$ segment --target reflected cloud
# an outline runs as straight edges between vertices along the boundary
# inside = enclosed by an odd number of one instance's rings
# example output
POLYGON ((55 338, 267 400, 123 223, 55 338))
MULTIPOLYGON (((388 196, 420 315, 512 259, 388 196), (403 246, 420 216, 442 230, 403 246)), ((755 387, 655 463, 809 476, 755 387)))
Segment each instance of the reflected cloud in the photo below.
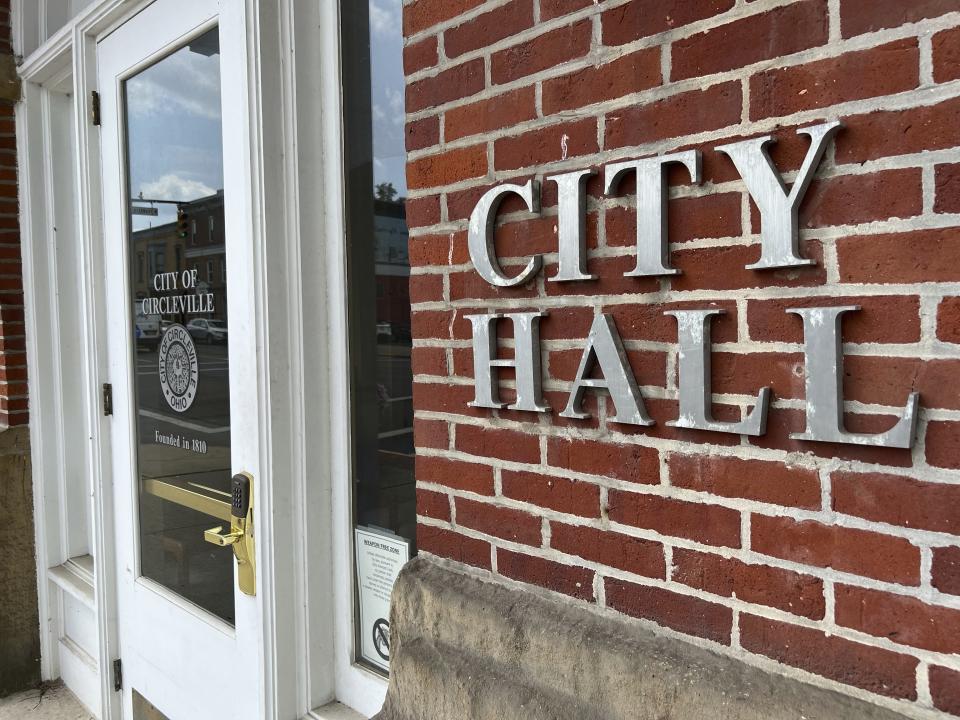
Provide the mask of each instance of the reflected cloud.
POLYGON ((167 174, 155 181, 142 183, 140 190, 146 198, 181 201, 185 202, 215 194, 216 190, 199 181, 183 178, 175 174, 167 174))
POLYGON ((383 36, 397 33, 401 27, 399 19, 399 2, 394 1, 394 7, 384 8, 375 0, 371 0, 369 7, 369 21, 372 34, 383 36))
POLYGON ((218 56, 207 57, 184 48, 161 62, 127 81, 126 88, 129 112, 134 117, 146 117, 169 114, 179 114, 184 112, 197 117, 218 121, 221 116, 219 67, 218 56))

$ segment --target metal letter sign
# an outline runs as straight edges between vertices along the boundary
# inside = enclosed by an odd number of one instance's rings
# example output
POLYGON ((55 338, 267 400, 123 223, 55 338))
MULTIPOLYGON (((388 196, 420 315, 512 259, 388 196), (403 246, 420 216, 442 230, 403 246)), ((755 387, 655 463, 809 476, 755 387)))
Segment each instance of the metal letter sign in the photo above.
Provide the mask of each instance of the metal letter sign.
POLYGON ((611 316, 603 314, 595 317, 586 344, 566 408, 559 414, 563 417, 584 419, 591 416, 582 410, 583 392, 588 388, 608 390, 617 412, 611 419, 620 423, 648 426, 655 424, 647 413, 615 324, 611 316), (598 365, 603 375, 603 379, 589 379, 593 365, 598 365))
POLYGON ((535 311, 526 313, 473 315, 465 316, 471 322, 473 331, 473 349, 475 380, 475 400, 469 406, 499 409, 507 407, 512 410, 539 412, 549 411, 549 407, 542 403, 541 376, 541 360, 539 336, 539 320, 547 314, 535 311), (515 359, 494 359, 497 351, 497 335, 491 329, 499 318, 508 317, 513 323, 515 349, 515 359), (516 372, 516 401, 509 405, 499 399, 499 385, 495 369, 500 367, 514 367, 516 372))
MULTIPOLYGON (((800 256, 798 242, 798 210, 831 139, 843 126, 837 120, 796 131, 811 138, 810 146, 789 192, 767 152, 770 135, 715 147, 733 161, 761 214, 761 254, 758 262, 746 267, 755 270, 810 265, 815 261, 800 256)), ((806 432, 790 435, 794 439, 910 449, 914 440, 919 408, 918 393, 911 393, 898 423, 887 432, 875 434, 851 433, 843 425, 841 316, 859 307, 858 306, 790 309, 804 320, 806 371, 806 432)), ((472 324, 475 379, 474 407, 544 412, 550 409, 542 400, 539 321, 547 312, 467 315, 472 324), (496 320, 507 317, 514 323, 514 359, 497 359, 496 320), (511 405, 500 400, 497 368, 512 367, 516 369, 516 400, 511 405)), ((764 435, 771 392, 769 387, 760 388, 752 411, 740 422, 721 422, 712 417, 710 324, 719 309, 690 309, 665 312, 678 320, 679 416, 669 426, 752 436, 764 435)), ((604 193, 613 194, 625 172, 636 172, 636 267, 625 275, 631 277, 675 275, 681 272, 670 265, 667 225, 667 165, 685 165, 694 184, 701 182, 701 156, 697 150, 688 151, 614 163, 604 167, 604 193)), ((648 415, 613 318, 602 313, 594 318, 562 418, 588 418, 581 404, 587 389, 608 391, 615 406, 614 422, 646 426, 655 424, 648 415), (603 378, 591 378, 593 367, 599 368, 603 378)), ((508 277, 500 266, 494 247, 494 228, 498 206, 507 194, 520 195, 530 212, 540 213, 539 184, 530 179, 524 185, 504 184, 484 193, 470 217, 468 237, 469 254, 478 273, 493 286, 508 288, 531 280, 542 268, 542 256, 532 256, 521 272, 508 277)), ((558 270, 548 281, 589 281, 597 278, 586 270, 586 182, 596 171, 587 169, 547 177, 558 189, 557 231, 558 241, 558 270)))
POLYGON ((614 192, 623 174, 630 170, 636 170, 636 204, 637 226, 636 249, 636 267, 624 276, 633 277, 680 274, 678 270, 670 267, 667 228, 667 202, 666 169, 669 164, 679 163, 686 167, 694 184, 700 183, 701 157, 698 151, 691 151, 645 159, 612 164, 605 167, 605 191, 608 195, 614 192))
POLYGON ((740 422, 722 422, 714 420, 709 408, 712 403, 710 349, 710 323, 713 316, 723 314, 723 309, 670 311, 664 314, 677 318, 679 349, 679 418, 666 424, 686 428, 758 436, 765 433, 770 387, 765 387, 760 390, 755 406, 746 419, 740 422))
POLYGON ((809 135, 811 144, 789 194, 778 171, 766 151, 766 146, 774 140, 770 135, 714 148, 728 155, 736 167, 761 213, 761 256, 758 262, 745 267, 749 269, 767 269, 815 264, 813 260, 800 257, 798 253, 798 209, 826 149, 827 142, 843 126, 838 122, 832 122, 808 128, 800 129, 796 133, 809 135))
POLYGON ((541 265, 540 255, 531 258, 524 270, 512 278, 505 276, 496 257, 494 245, 494 226, 497 210, 505 195, 516 194, 522 198, 531 212, 539 212, 540 199, 539 194, 539 184, 531 180, 523 185, 505 184, 491 189, 482 196, 470 217, 468 232, 468 247, 472 261, 478 273, 490 284, 499 287, 509 287, 522 284, 539 272, 541 265))
POLYGON ((843 421, 842 360, 842 347, 840 337, 840 327, 843 313, 860 310, 859 306, 790 309, 786 311, 801 316, 804 324, 806 380, 806 432, 791 434, 791 439, 834 442, 861 445, 906 448, 912 447, 918 416, 919 393, 911 393, 900 419, 894 427, 886 432, 877 434, 850 433, 845 430, 843 421))

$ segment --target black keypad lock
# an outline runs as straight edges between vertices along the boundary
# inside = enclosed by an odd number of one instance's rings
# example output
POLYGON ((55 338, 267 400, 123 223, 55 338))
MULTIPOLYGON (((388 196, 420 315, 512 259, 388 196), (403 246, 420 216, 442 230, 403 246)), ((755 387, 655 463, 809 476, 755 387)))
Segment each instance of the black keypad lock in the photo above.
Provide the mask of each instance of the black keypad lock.
POLYGON ((232 495, 231 512, 233 517, 240 518, 246 518, 250 504, 250 479, 245 475, 239 474, 232 477, 232 495))

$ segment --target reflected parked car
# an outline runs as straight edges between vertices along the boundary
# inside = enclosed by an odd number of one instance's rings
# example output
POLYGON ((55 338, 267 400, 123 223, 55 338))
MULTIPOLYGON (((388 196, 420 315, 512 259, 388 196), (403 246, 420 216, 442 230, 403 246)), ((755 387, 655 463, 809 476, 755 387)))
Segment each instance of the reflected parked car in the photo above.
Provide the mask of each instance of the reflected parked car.
POLYGON ((208 344, 223 343, 227 342, 227 336, 228 330, 226 325, 223 321, 215 319, 196 318, 188 322, 186 327, 192 338, 199 342, 204 342, 208 344))
POLYGON ((137 348, 144 347, 151 350, 155 350, 159 344, 162 335, 160 325, 160 316, 156 315, 146 315, 138 307, 135 317, 135 324, 134 331, 137 348))

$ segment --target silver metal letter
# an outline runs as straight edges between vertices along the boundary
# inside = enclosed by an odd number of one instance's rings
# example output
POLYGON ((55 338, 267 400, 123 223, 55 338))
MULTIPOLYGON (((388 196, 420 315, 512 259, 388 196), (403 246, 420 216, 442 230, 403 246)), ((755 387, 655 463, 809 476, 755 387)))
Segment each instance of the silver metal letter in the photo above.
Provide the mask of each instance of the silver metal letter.
POLYGON ((512 193, 519 195, 525 202, 529 211, 540 212, 539 183, 529 179, 524 185, 506 184, 492 188, 481 197, 471 214, 468 231, 468 246, 472 262, 480 276, 492 285, 500 287, 509 287, 523 284, 540 270, 542 260, 539 255, 532 257, 524 269, 512 279, 504 274, 497 258, 494 243, 494 229, 497 211, 505 195, 512 193))
POLYGON ((543 412, 551 410, 543 403, 539 324, 540 318, 546 316, 547 312, 526 312, 522 313, 471 315, 465 316, 472 323, 475 385, 475 399, 467 405, 475 407, 543 412), (491 330, 498 318, 507 318, 512 321, 514 334, 514 359, 496 359, 497 347, 497 332, 491 330), (499 395, 499 385, 496 375, 496 369, 501 367, 514 367, 516 371, 516 401, 512 404, 501 402, 499 395))
POLYGON ((648 426, 655 424, 647 413, 620 337, 612 317, 604 314, 595 317, 585 347, 574 384, 571 390, 566 408, 559 414, 563 417, 583 419, 591 416, 582 410, 582 402, 585 388, 607 389, 615 405, 616 415, 610 419, 620 423, 648 426), (596 363, 603 374, 603 379, 592 379, 588 376, 596 363))
POLYGON ((884 433, 874 434, 851 433, 844 430, 842 377, 843 369, 843 354, 840 336, 843 313, 859 310, 859 306, 789 309, 785 312, 801 315, 804 326, 806 377, 806 432, 790 434, 792 439, 832 442, 860 445, 902 448, 910 448, 913 444, 918 416, 919 393, 914 392, 910 394, 902 415, 894 427, 884 433))
POLYGON ((813 260, 800 257, 798 253, 798 210, 822 158, 829 140, 843 125, 836 121, 800 129, 796 133, 808 135, 812 143, 788 194, 780 174, 767 153, 766 146, 774 140, 771 135, 716 147, 715 149, 728 155, 742 177, 750 195, 756 203, 761 215, 761 256, 757 263, 745 266, 749 269, 765 269, 809 265, 814 264, 813 260))
POLYGON ((756 436, 765 434, 770 391, 768 386, 760 390, 754 407, 746 418, 739 422, 723 422, 712 419, 710 326, 712 316, 723 314, 723 310, 718 309, 698 310, 668 311, 663 314, 676 317, 678 325, 679 362, 679 415, 677 420, 666 422, 668 426, 756 436))
POLYGON ((558 188, 558 241, 559 257, 557 273, 548 280, 553 281, 591 280, 597 277, 587 273, 585 240, 586 236, 586 194, 585 189, 586 179, 596 173, 588 169, 545 178, 556 183, 558 188))
POLYGON ((630 170, 636 170, 636 201, 637 221, 636 268, 624 275, 632 277, 680 274, 680 270, 670 267, 667 225, 667 211, 668 191, 666 179, 666 166, 678 162, 686 167, 694 184, 700 183, 701 159, 699 151, 690 150, 684 152, 643 159, 611 164, 605 167, 605 191, 608 195, 614 192, 623 174, 630 170))

